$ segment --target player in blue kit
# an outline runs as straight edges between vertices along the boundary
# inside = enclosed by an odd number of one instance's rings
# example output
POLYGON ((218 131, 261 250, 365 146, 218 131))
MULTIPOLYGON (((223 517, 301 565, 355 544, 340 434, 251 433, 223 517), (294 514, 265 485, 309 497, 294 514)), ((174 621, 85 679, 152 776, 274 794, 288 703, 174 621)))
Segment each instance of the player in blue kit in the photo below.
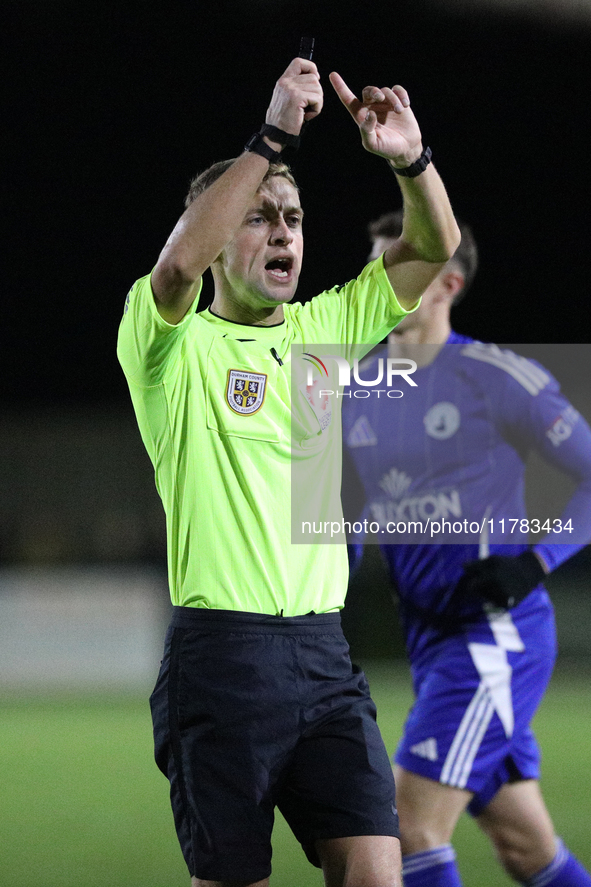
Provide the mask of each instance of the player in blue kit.
MULTIPOLYGON (((460 814, 467 809, 492 842, 502 865, 515 880, 533 887, 590 887, 591 877, 556 836, 539 787, 539 752, 530 724, 551 676, 556 648, 553 608, 541 580, 591 538, 591 429, 561 393, 557 381, 537 363, 453 332, 449 317, 451 307, 469 286, 477 267, 477 250, 470 230, 462 224, 462 244, 425 293, 421 307, 390 334, 387 347, 365 361, 358 375, 363 381, 379 378, 379 358, 404 357, 416 360, 415 384, 396 399, 356 382, 343 400, 343 438, 364 490, 365 516, 386 544, 380 545, 400 600, 400 612, 416 697, 394 760, 406 887, 458 887, 461 883, 451 839, 460 814), (533 449, 572 478, 577 486, 559 521, 540 522, 540 542, 530 548, 516 521, 527 518, 524 501, 524 456, 533 449)), ((391 213, 369 226, 376 259, 400 231, 400 215, 391 213)), ((359 542, 350 551, 357 560, 361 550, 359 542)))

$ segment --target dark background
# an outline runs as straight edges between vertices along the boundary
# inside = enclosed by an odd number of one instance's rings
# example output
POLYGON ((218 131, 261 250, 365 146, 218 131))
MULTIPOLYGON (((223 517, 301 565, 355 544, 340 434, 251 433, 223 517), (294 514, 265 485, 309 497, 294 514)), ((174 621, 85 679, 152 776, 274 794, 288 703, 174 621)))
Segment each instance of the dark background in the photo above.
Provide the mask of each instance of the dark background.
POLYGON ((329 85, 327 73, 336 68, 358 94, 364 85, 406 85, 424 136, 450 192, 456 212, 472 224, 481 249, 481 270, 469 298, 456 310, 456 327, 479 338, 507 342, 588 342, 587 224, 590 177, 587 153, 590 28, 549 17, 544 20, 479 11, 450 13, 426 0, 379 3, 222 1, 218 2, 73 2, 69 0, 23 0, 4 4, 4 89, 7 99, 2 124, 7 145, 2 283, 4 320, 0 402, 9 406, 127 404, 126 384, 115 358, 116 332, 126 292, 136 278, 149 272, 180 213, 189 178, 213 161, 235 155, 262 122, 275 81, 297 51, 301 34, 313 34, 327 101, 322 115, 310 124, 294 166, 306 212, 306 257, 298 296, 301 300, 357 274, 367 256, 366 222, 400 203, 396 182, 381 160, 363 152, 356 128, 329 85))

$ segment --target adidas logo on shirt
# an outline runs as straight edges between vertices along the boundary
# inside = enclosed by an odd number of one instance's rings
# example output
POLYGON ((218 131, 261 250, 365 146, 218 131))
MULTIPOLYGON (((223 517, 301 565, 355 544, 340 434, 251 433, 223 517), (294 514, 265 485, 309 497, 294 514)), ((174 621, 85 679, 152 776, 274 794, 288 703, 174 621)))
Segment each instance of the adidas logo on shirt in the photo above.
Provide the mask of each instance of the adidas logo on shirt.
POLYGON ((363 414, 354 424, 348 436, 347 441, 348 446, 352 448, 367 446, 373 446, 377 444, 377 438, 366 417, 363 414))
POLYGON ((435 762, 438 759, 437 742, 435 738, 430 738, 428 739, 416 744, 410 748, 410 752, 418 756, 435 762))

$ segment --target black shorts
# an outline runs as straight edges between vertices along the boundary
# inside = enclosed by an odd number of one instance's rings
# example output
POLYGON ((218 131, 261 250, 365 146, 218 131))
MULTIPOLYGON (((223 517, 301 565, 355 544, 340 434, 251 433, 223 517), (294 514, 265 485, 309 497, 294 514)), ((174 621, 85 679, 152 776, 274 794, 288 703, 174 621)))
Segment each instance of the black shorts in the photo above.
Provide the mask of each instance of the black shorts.
POLYGON ((271 834, 276 804, 313 864, 319 866, 315 840, 360 835, 398 835, 394 782, 388 757, 376 723, 375 710, 364 674, 350 663, 348 646, 341 631, 339 614, 312 615, 288 618, 226 611, 176 607, 168 632, 159 677, 151 699, 157 765, 170 780, 172 805, 178 837, 190 874, 201 879, 259 881, 271 873, 271 834))

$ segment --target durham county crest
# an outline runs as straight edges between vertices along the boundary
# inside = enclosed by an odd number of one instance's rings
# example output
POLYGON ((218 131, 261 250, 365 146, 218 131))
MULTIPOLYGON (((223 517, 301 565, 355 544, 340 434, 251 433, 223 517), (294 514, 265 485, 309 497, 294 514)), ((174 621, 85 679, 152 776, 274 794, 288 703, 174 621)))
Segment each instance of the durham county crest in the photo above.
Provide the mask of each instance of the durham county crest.
POLYGON ((234 412, 243 415, 248 415, 257 412, 263 404, 266 387, 267 375, 235 370, 229 370, 226 397, 228 404, 234 412))

